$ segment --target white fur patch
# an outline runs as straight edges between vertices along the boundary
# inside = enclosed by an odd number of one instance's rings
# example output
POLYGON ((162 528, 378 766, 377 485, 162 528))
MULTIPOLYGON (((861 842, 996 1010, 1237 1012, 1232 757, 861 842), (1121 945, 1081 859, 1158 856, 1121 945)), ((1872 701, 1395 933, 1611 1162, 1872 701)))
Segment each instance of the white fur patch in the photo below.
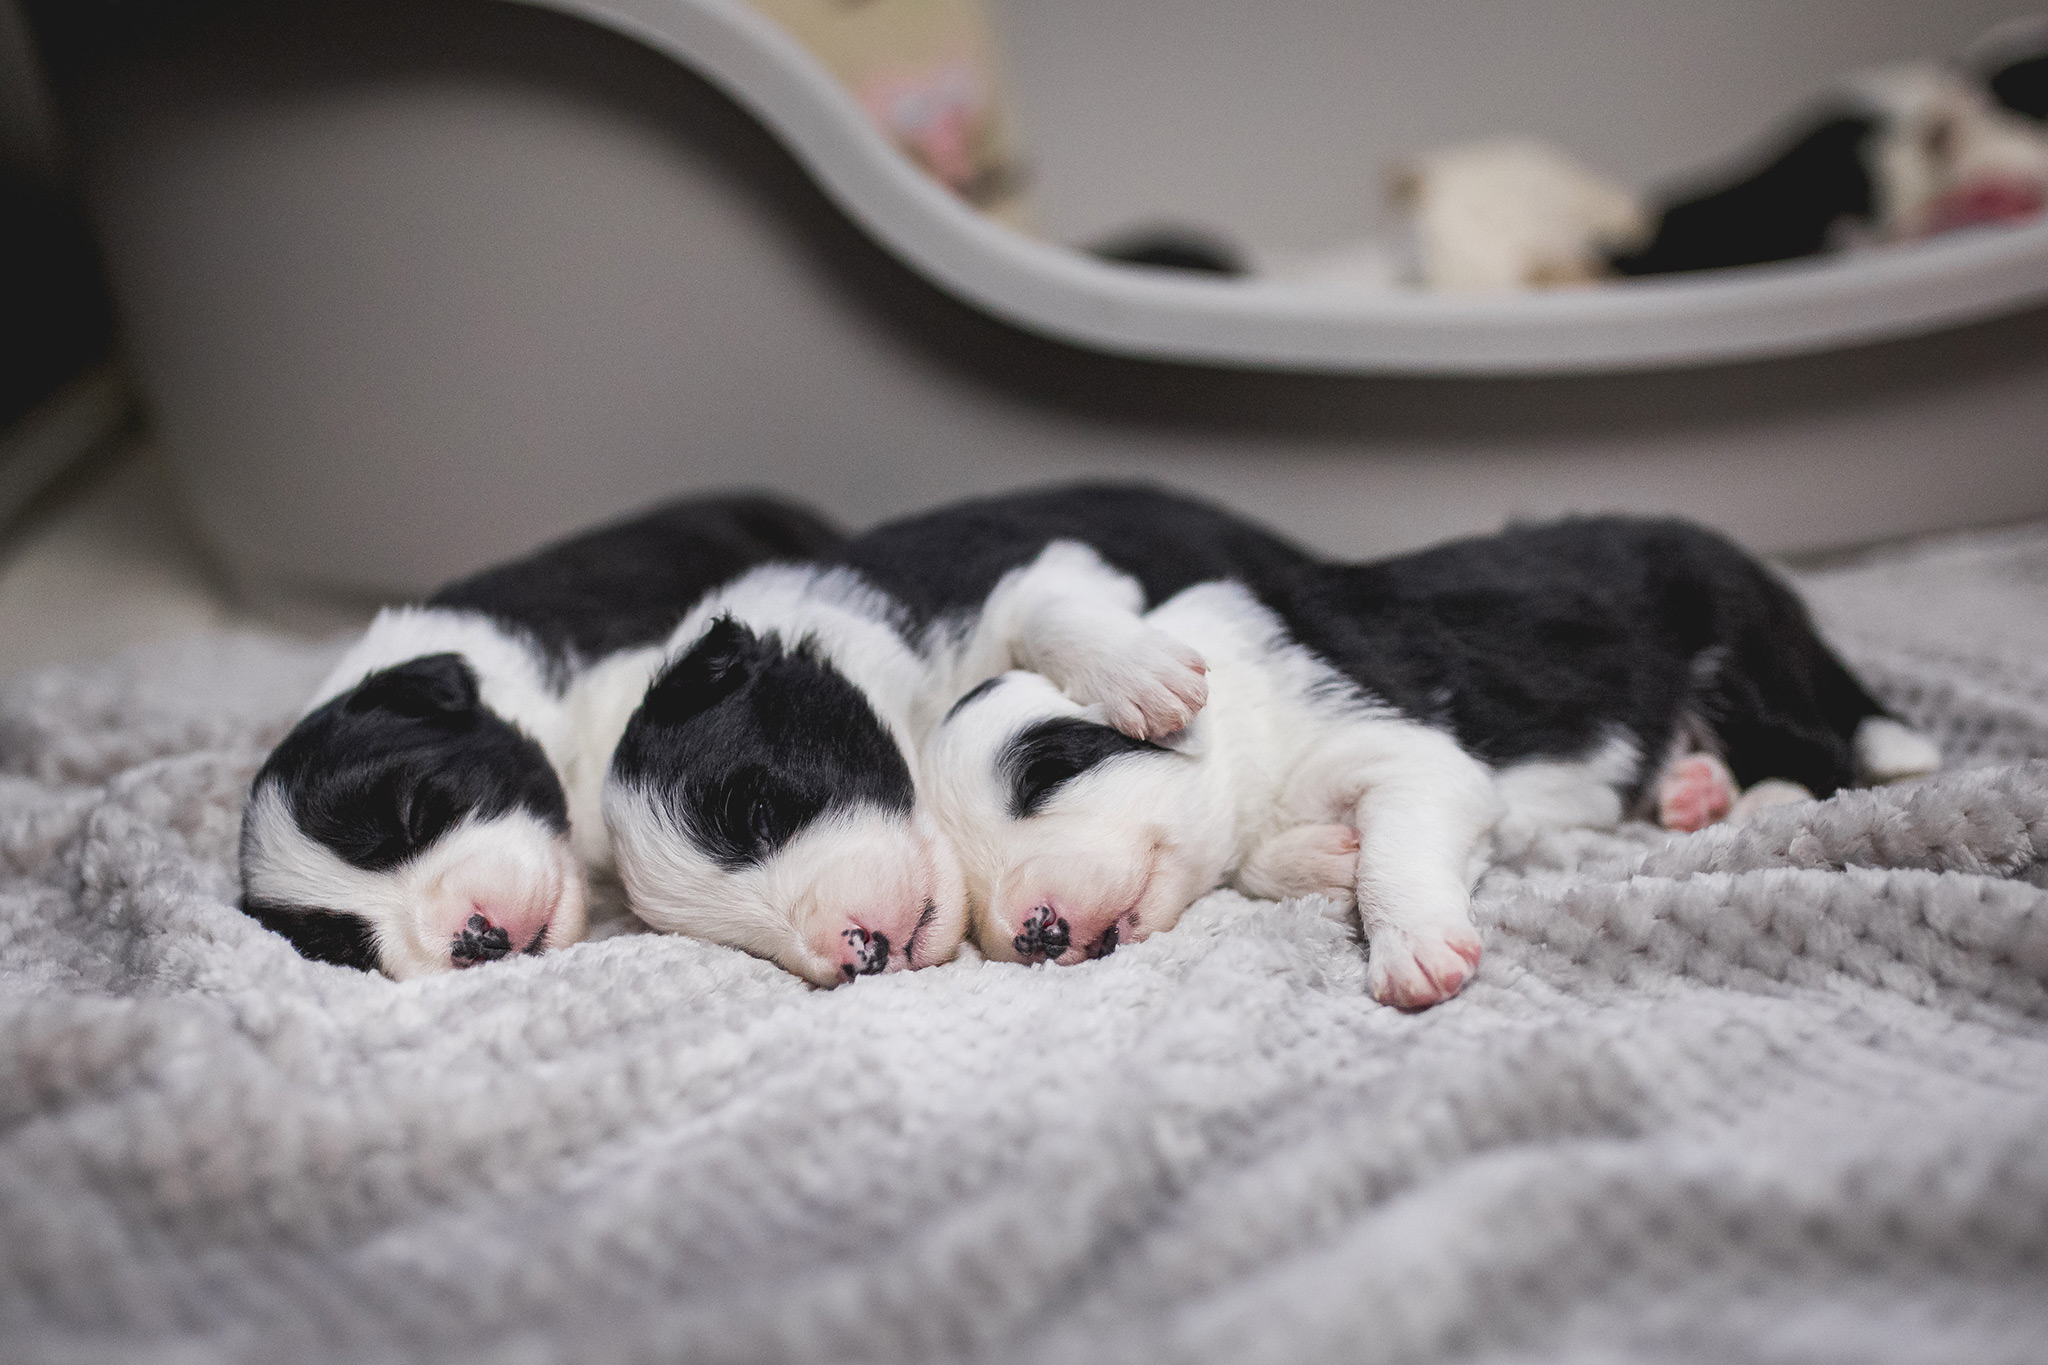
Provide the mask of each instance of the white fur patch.
POLYGON ((1635 246, 1648 236, 1648 214, 1634 193, 1599 176, 1547 143, 1510 137, 1447 148, 1426 157, 1403 177, 1398 193, 1411 207, 1420 284, 1435 291, 1496 292, 1587 282, 1606 275, 1605 254, 1635 246))
POLYGON ((1621 794, 1639 777, 1642 759, 1639 744, 1619 729, 1579 760, 1540 760, 1514 764, 1500 770, 1495 781, 1506 807, 1499 833, 1504 841, 1524 840, 1539 830, 1569 828, 1608 828, 1619 824, 1624 816, 1621 794))
POLYGON ((1930 738, 1889 717, 1871 716, 1861 721, 1852 742, 1859 779, 1874 785, 1925 775, 1937 771, 1942 763, 1939 748, 1930 738))

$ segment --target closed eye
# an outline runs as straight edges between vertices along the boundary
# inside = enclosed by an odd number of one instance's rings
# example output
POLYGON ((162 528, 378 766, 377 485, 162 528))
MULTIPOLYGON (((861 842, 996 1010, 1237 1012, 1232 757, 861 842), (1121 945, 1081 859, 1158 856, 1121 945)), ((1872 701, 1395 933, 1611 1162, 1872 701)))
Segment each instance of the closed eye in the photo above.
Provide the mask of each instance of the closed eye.
POLYGON ((1009 787, 1009 810, 1012 818, 1026 818, 1040 813, 1063 785, 1108 761, 1135 754, 1169 752, 1159 746, 1132 738, 1107 726, 1073 717, 1059 717, 1032 724, 1012 739, 998 760, 1009 787))
POLYGON ((689 802, 695 809, 690 823, 707 850, 720 865, 732 870, 761 862, 786 844, 822 810, 823 800, 807 799, 781 789, 762 768, 749 766, 728 775, 701 801, 689 802))
POLYGON ((950 721, 963 709, 977 700, 985 696, 1003 681, 1003 677, 999 675, 985 680, 963 695, 951 705, 942 722, 950 721))

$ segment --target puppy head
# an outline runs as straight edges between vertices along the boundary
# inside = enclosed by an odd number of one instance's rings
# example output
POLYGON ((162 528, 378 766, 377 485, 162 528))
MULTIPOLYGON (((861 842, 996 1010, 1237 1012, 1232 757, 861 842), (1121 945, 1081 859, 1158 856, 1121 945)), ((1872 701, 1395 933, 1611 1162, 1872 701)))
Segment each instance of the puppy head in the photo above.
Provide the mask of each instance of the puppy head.
POLYGON ((1857 91, 1877 115, 1867 155, 1881 235, 1896 240, 1919 238, 1973 225, 2033 218, 2048 200, 2048 134, 2036 123, 1997 106, 1980 85, 1942 67, 1911 65, 1867 73, 1856 81, 1857 91))
POLYGON ((1040 675, 1015 672, 990 681, 961 699, 927 742, 925 773, 930 799, 960 858, 976 940, 986 955, 1002 961, 1078 963, 1173 926, 1189 904, 1216 884, 1230 860, 1228 815, 1203 777, 1198 734, 1203 719, 1162 745, 1134 740, 1102 723, 1095 709, 1080 707, 1040 675))
POLYGON ((793 645, 724 616, 717 619, 659 675, 625 729, 605 785, 603 807, 622 879, 636 913, 656 928, 722 943, 764 957, 821 986, 950 959, 964 936, 964 907, 956 861, 938 830, 920 808, 901 740, 862 691, 808 638, 793 645))
POLYGON ((438 653, 379 670, 307 714, 268 758, 254 780, 240 840, 245 910, 316 959, 404 978, 573 943, 585 929, 585 886, 570 846, 565 798, 559 779, 538 744, 481 703, 475 671, 460 655, 438 653))

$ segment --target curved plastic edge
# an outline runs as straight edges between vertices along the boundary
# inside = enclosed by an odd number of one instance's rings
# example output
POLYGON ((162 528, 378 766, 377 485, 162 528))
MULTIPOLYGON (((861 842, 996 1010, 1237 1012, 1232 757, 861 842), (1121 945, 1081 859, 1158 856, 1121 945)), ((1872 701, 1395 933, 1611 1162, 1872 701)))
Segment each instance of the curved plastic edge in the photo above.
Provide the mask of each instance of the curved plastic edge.
POLYGON ((1919 334, 2016 311, 2048 298, 2048 223, 1959 233, 1941 240, 1851 257, 1541 294, 1489 297, 1364 293, 1268 282, 1190 278, 1107 265, 1077 252, 1016 233, 972 210, 896 152, 825 69, 771 20, 735 0, 508 0, 557 11, 619 32, 680 63, 722 89, 777 136, 848 216, 914 270, 955 296, 1016 326, 1083 348, 1141 358, 1254 368, 1337 373, 1526 374, 1657 369, 1785 356, 1919 334))

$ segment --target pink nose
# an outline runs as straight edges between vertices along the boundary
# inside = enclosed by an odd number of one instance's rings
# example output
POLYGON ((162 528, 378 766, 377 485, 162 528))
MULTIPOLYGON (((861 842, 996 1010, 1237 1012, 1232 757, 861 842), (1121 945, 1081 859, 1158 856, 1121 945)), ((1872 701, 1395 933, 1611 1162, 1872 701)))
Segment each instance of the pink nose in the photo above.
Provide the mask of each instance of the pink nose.
POLYGON ((477 907, 451 941, 450 956, 455 967, 464 968, 498 960, 514 953, 537 954, 545 951, 550 922, 543 918, 535 929, 519 924, 516 917, 505 916, 502 923, 488 915, 482 907, 477 907))

